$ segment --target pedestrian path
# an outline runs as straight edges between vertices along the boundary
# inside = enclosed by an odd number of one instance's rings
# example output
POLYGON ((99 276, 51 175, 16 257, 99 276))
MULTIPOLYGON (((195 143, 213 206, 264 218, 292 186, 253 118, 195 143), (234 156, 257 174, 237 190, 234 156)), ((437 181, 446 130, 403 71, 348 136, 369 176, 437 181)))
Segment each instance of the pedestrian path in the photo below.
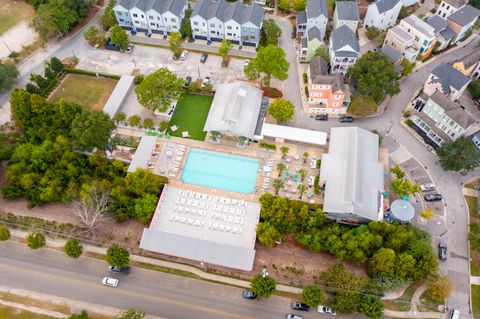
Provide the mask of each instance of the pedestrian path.
POLYGON ((462 188, 463 195, 468 196, 477 197, 479 193, 479 191, 474 189, 468 188, 464 188, 466 187, 462 188))
POLYGON ((474 285, 480 285, 480 276, 470 276, 470 283, 474 285))

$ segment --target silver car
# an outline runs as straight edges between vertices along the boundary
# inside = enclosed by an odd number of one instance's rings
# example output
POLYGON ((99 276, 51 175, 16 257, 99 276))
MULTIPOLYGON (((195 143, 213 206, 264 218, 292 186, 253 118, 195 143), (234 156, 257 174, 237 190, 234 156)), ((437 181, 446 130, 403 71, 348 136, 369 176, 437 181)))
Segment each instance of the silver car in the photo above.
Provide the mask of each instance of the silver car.
POLYGON ((114 278, 108 277, 104 277, 102 281, 102 284, 108 286, 113 287, 117 287, 119 283, 119 280, 114 278))

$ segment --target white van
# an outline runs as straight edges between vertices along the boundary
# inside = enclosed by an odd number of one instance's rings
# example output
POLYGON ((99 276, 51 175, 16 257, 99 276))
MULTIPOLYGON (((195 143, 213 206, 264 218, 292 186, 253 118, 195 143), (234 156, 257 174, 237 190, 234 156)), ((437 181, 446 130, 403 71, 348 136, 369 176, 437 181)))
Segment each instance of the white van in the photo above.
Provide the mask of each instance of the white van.
POLYGON ((455 309, 453 309, 450 314, 448 318, 451 319, 458 319, 460 318, 460 314, 459 310, 455 309))

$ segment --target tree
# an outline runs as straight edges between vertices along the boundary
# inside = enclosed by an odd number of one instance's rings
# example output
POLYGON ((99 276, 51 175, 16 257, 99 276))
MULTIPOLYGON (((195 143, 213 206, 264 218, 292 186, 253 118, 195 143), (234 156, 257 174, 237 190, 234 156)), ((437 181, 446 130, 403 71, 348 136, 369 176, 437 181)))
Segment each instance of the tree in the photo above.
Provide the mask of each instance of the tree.
POLYGON ((277 44, 278 46, 278 41, 282 33, 282 31, 278 25, 277 25, 273 19, 267 19, 263 21, 263 25, 261 31, 261 36, 260 43, 263 47, 264 46, 271 44, 276 46, 277 44))
POLYGON ((281 176, 283 171, 286 169, 286 165, 283 163, 277 163, 277 166, 276 167, 278 171, 278 177, 280 177, 281 176))
POLYGON ((329 52, 327 47, 320 47, 316 50, 315 55, 319 57, 320 57, 326 61, 327 62, 331 61, 330 60, 330 57, 329 52))
MULTIPOLYGON (((283 158, 284 160, 287 155, 289 151, 289 148, 286 146, 282 146, 280 149, 280 150, 282 154, 282 160, 283 158)), ((278 163, 277 166, 278 168, 278 163)))
POLYGON ((395 269, 394 273, 398 276, 405 279, 412 278, 414 273, 416 262, 412 255, 406 252, 404 252, 397 256, 395 264, 395 269))
POLYGON ((284 181, 282 179, 278 178, 276 179, 274 179, 272 183, 272 186, 274 190, 275 195, 277 196, 279 192, 279 191, 284 185, 284 181))
POLYGON ((277 120, 283 122, 287 121, 293 118, 295 110, 295 106, 289 101, 281 99, 276 99, 268 108, 269 114, 277 120))
POLYGON ((12 87, 15 82, 16 78, 18 77, 19 73, 16 67, 12 64, 8 64, 0 63, 0 91, 5 90, 3 89, 8 90, 12 87))
POLYGON ((56 35, 62 36, 68 32, 80 19, 79 13, 75 11, 75 9, 70 6, 67 0, 54 0, 41 4, 35 12, 35 16, 32 22, 33 27, 43 39, 48 39, 56 35))
POLYGON ((119 45, 122 50, 125 50, 128 44, 128 36, 127 32, 118 25, 114 25, 111 29, 111 33, 110 37, 112 42, 117 45, 119 45))
MULTIPOLYGON (((480 99, 480 79, 476 79, 478 80, 473 80, 468 86, 468 88, 474 99, 480 99)), ((480 4, 480 0, 478 0, 479 2, 480 4)))
POLYGON ((117 24, 117 22, 114 11, 113 9, 116 4, 116 0, 109 0, 108 5, 107 5, 103 14, 100 18, 99 21, 105 31, 107 31, 112 27, 117 24))
POLYGON ((304 301, 309 307, 314 308, 318 307, 320 304, 324 299, 324 294, 323 292, 318 286, 314 285, 309 285, 304 287, 302 293, 302 297, 304 301))
POLYGON ((289 64, 286 59, 284 50, 282 48, 269 44, 269 45, 262 47, 258 50, 257 57, 251 60, 247 67, 245 67, 244 72, 246 76, 249 80, 255 80, 260 78, 263 73, 262 81, 263 85, 269 88, 271 79, 272 76, 282 81, 288 78, 288 74, 289 64))
POLYGON ((9 239, 10 239, 11 235, 9 230, 6 226, 2 225, 0 225, 0 241, 5 241, 9 239))
POLYGON ((120 112, 115 115, 114 120, 117 122, 122 122, 126 120, 126 114, 122 112, 120 112))
POLYGON ((291 0, 279 0, 278 8, 282 11, 287 12, 289 12, 292 6, 292 4, 291 0))
MULTIPOLYGON (((406 59, 403 59, 401 62, 401 66, 403 67, 402 74, 403 76, 407 76, 411 74, 413 70, 414 66, 415 68, 415 63, 413 63, 406 59)), ((402 9, 407 9, 404 7, 402 7, 402 9)))
POLYGON ((384 307, 382 302, 380 298, 377 296, 369 295, 365 295, 362 299, 360 306, 360 311, 367 317, 371 319, 378 319, 383 318, 384 311, 384 307))
POLYGON ((134 127, 139 126, 141 119, 140 117, 136 115, 133 115, 129 117, 127 121, 129 125, 134 127))
POLYGON ((148 128, 146 129, 150 129, 152 128, 154 124, 152 119, 148 118, 147 118, 143 120, 143 127, 148 128))
POLYGON ((303 168, 299 170, 298 173, 299 173, 301 177, 301 180, 303 183, 308 172, 305 168, 303 168))
POLYGON ((107 252, 106 259, 109 265, 120 267, 125 267, 129 265, 129 254, 127 250, 115 244, 107 248, 107 252))
POLYGON ((171 104, 173 99, 177 99, 183 91, 182 88, 184 82, 185 81, 166 68, 161 68, 147 76, 135 89, 140 104, 153 111, 157 110, 161 112, 165 112, 171 104))
POLYGON ((307 0, 294 0, 293 3, 293 8, 297 11, 305 11, 306 5, 307 0))
POLYGON ((71 124, 71 132, 72 146, 78 150, 83 151, 90 151, 94 148, 103 149, 107 144, 112 131, 115 127, 114 123, 107 114, 101 111, 83 111, 77 115, 71 124))
POLYGON ((380 35, 382 31, 375 27, 369 27, 367 28, 366 29, 366 37, 370 40, 372 40, 376 38, 380 35))
POLYGON ((384 98, 386 94, 391 96, 397 94, 400 90, 398 81, 399 75, 393 64, 388 58, 377 52, 369 51, 356 61, 356 65, 347 72, 347 76, 353 78, 352 80, 358 92, 364 96, 371 96, 376 103, 380 103, 384 98))
POLYGON ((400 179, 396 178, 398 179, 393 180, 391 184, 392 188, 392 191, 397 194, 401 197, 408 197, 413 194, 420 193, 421 191, 420 187, 419 185, 414 183, 410 180, 404 179, 406 178, 400 179))
POLYGON ((192 38, 192 32, 190 18, 193 11, 193 9, 189 8, 185 10, 185 17, 182 19, 180 27, 180 33, 183 39, 187 38, 188 37, 189 39, 192 38))
POLYGON ((386 276, 394 274, 396 256, 395 255, 395 251, 391 249, 387 248, 380 248, 372 257, 369 263, 369 273, 373 276, 386 276))
POLYGON ((397 177, 395 178, 402 179, 406 177, 405 173, 400 166, 398 164, 391 168, 390 167, 390 172, 394 174, 397 177))
POLYGON ((427 288, 426 292, 430 297, 430 298, 439 303, 443 303, 450 295, 453 289, 453 285, 447 276, 442 275, 438 274, 428 279, 427 284, 427 288))
POLYGON ((94 25, 90 25, 85 31, 83 34, 85 40, 92 44, 97 37, 99 32, 98 28, 94 25))
POLYGON ((64 71, 64 66, 62 62, 56 57, 52 57, 49 62, 48 64, 51 69, 57 74, 62 73, 60 72, 64 71))
POLYGON ((40 248, 44 246, 46 242, 45 236, 42 233, 36 232, 29 234, 26 239, 27 241, 27 245, 32 249, 36 249, 40 248))
POLYGON ((83 248, 81 243, 79 240, 73 239, 71 239, 67 241, 64 246, 64 250, 67 255, 72 258, 76 258, 80 257, 83 252, 83 248))
POLYGON ((351 102, 348 107, 348 112, 349 114, 357 116, 362 117, 374 114, 377 110, 377 104, 374 99, 370 96, 366 96, 362 95, 363 96, 359 96, 353 97, 351 102))
POLYGON ((437 155, 439 156, 439 160, 442 167, 445 170, 457 171, 466 170, 468 171, 473 169, 479 165, 480 161, 480 155, 472 141, 468 138, 462 136, 453 142, 442 145, 437 151, 437 155))
POLYGON ((225 39, 223 39, 218 49, 218 52, 219 54, 222 58, 222 66, 226 66, 228 65, 228 61, 227 58, 230 51, 233 47, 232 43, 229 41, 225 39))
POLYGON ((310 155, 309 152, 305 151, 302 156, 303 158, 303 162, 305 165, 310 155))
POLYGON ((428 221, 433 220, 435 216, 434 212, 432 207, 427 207, 427 208, 423 210, 420 214, 421 217, 428 221))
POLYGON ((307 189, 307 186, 304 184, 299 184, 297 188, 299 192, 299 199, 301 200, 307 189))
POLYGON ((274 292, 276 287, 276 283, 274 279, 269 276, 263 276, 262 274, 258 274, 252 279, 251 284, 252 291, 261 299, 270 297, 273 292, 274 292))
POLYGON ((72 315, 67 318, 69 319, 90 319, 90 318, 86 310, 82 310, 79 314, 72 314, 72 315))
POLYGON ((183 40, 181 34, 177 32, 173 32, 170 34, 169 41, 169 47, 172 52, 173 52, 175 60, 179 58, 180 55, 183 48, 183 40))
POLYGON ((138 311, 134 309, 130 309, 128 310, 119 316, 115 317, 115 319, 142 319, 144 318, 146 314, 144 312, 138 311))
POLYGON ((257 231, 257 235, 259 242, 268 247, 273 247, 276 241, 281 240, 281 235, 275 227, 271 225, 271 223, 267 221, 263 222, 258 223, 257 231))
POLYGON ((110 198, 108 193, 101 191, 95 187, 92 187, 84 193, 81 199, 74 203, 73 208, 73 214, 78 217, 87 234, 92 235, 95 239, 99 229, 107 218, 107 214, 109 211, 109 202, 110 198))

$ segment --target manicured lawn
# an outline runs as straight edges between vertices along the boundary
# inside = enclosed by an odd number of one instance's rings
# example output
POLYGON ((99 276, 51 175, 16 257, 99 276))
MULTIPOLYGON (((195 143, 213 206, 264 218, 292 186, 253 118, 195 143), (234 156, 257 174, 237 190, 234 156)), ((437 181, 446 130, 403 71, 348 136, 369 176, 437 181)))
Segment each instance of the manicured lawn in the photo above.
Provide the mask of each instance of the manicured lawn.
POLYGON ((470 255, 471 261, 470 259, 471 275, 474 276, 480 276, 480 253, 471 249, 470 250, 470 255))
POLYGON ((175 126, 179 127, 177 131, 173 132, 169 129, 168 131, 171 136, 182 137, 182 132, 188 131, 191 138, 197 140, 204 141, 207 134, 203 130, 210 108, 213 98, 212 96, 207 96, 191 94, 182 94, 179 99, 176 107, 170 122, 170 127, 175 126))
POLYGON ((465 198, 468 208, 470 217, 477 217, 478 215, 478 200, 476 197, 470 196, 465 196, 465 198))
POLYGON ((0 35, 4 33, 22 20, 30 21, 34 14, 34 10, 32 6, 28 4, 24 1, 19 0, 15 1, 9 0, 0 0, 0 35))
POLYGON ((0 305, 0 319, 53 319, 54 317, 43 315, 37 314, 19 309, 6 306, 0 305))
POLYGON ((117 84, 116 80, 106 78, 75 74, 68 74, 50 97, 49 101, 56 103, 63 99, 67 101, 75 103, 93 110, 102 110, 110 95, 117 84))
POLYGON ((480 314, 480 285, 471 285, 472 295, 472 305, 474 317, 478 317, 480 314))

